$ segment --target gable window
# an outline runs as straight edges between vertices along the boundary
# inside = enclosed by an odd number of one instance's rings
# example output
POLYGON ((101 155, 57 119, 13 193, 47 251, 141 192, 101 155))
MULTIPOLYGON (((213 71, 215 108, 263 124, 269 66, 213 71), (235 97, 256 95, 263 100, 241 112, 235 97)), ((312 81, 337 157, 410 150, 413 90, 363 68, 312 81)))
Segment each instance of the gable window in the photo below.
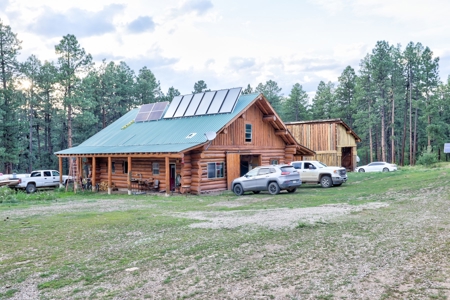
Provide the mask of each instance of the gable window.
POLYGON ((159 175, 159 163, 155 162, 153 162, 152 165, 152 171, 153 175, 159 175))
POLYGON ((208 179, 219 178, 223 178, 224 176, 224 162, 220 162, 222 163, 208 163, 207 166, 208 179))
POLYGON ((252 142, 252 124, 245 124, 245 142, 248 143, 252 142))
POLYGON ((123 162, 123 174, 128 174, 128 162, 123 162))

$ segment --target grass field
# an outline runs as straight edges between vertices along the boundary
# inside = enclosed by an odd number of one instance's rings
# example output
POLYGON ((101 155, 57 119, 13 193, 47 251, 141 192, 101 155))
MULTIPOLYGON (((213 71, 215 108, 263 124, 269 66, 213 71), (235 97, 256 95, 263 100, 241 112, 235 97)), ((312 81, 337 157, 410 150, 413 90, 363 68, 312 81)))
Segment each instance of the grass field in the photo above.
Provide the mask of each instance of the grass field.
POLYGON ((340 187, 326 189, 311 185, 304 185, 293 194, 282 193, 275 196, 265 193, 255 195, 250 193, 240 197, 228 192, 216 195, 187 196, 141 195, 114 195, 44 191, 33 195, 0 193, 0 299, 284 299, 450 299, 450 164, 442 164, 434 168, 403 168, 393 173, 350 173, 348 182, 340 187))

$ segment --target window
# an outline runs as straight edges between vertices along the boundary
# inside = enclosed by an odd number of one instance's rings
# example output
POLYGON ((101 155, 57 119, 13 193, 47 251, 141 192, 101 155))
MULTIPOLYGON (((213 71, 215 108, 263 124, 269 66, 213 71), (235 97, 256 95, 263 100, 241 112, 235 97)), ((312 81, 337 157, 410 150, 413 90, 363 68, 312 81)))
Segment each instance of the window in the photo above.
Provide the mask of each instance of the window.
POLYGON ((115 162, 112 162, 112 174, 115 174, 115 162))
POLYGON ((49 171, 44 171, 44 177, 50 177, 51 176, 51 172, 49 171))
POLYGON ((207 168, 208 178, 223 178, 224 176, 224 163, 222 162, 220 163, 208 163, 207 168))
POLYGON ((270 172, 269 168, 261 168, 258 173, 258 175, 265 175, 270 173, 270 172))
POLYGON ((272 165, 277 165, 278 164, 278 160, 276 159, 272 159, 271 162, 272 165))
POLYGON ((52 175, 56 177, 59 177, 60 175, 60 173, 56 171, 52 171, 52 175))
POLYGON ((245 142, 249 142, 248 143, 252 142, 252 124, 245 124, 245 142))
POLYGON ((123 162, 123 174, 128 174, 128 162, 123 162))
POLYGON ((152 165, 152 171, 153 175, 159 175, 159 163, 155 162, 153 162, 152 165))

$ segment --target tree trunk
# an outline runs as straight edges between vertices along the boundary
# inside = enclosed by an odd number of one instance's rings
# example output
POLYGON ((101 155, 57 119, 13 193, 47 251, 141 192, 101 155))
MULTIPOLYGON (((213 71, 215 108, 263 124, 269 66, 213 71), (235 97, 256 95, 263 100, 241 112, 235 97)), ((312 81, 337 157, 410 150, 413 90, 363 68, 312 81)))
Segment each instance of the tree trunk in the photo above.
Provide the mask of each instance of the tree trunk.
POLYGON ((395 100, 394 93, 393 91, 392 95, 391 122, 391 163, 395 163, 396 162, 395 157, 395 137, 394 133, 395 129, 395 100))
POLYGON ((385 108, 383 104, 380 111, 381 113, 381 140, 380 138, 381 146, 381 159, 382 161, 386 161, 386 148, 385 126, 385 108))
POLYGON ((416 156, 418 143, 418 134, 417 129, 418 113, 418 109, 417 106, 415 110, 414 125, 414 139, 413 156, 413 164, 411 165, 415 165, 416 160, 416 156))
POLYGON ((413 147, 412 144, 412 85, 411 74, 411 70, 408 72, 410 73, 409 80, 409 123, 409 164, 412 165, 412 152, 413 154, 412 147, 413 147))
POLYGON ((370 100, 369 103, 368 113, 369 121, 369 142, 370 158, 370 162, 374 161, 373 160, 373 145, 372 132, 372 128, 370 120, 371 114, 371 109, 370 100))

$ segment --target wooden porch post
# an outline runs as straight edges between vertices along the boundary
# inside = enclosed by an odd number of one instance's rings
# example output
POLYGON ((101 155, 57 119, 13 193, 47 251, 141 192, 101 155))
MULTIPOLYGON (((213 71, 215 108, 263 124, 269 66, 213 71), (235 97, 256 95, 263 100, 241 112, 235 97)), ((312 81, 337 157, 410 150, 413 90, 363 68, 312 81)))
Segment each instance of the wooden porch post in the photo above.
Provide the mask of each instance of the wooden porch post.
POLYGON ((170 195, 170 168, 169 161, 170 161, 168 156, 166 156, 165 159, 165 176, 166 192, 166 196, 170 195))
POLYGON ((127 181, 128 195, 130 195, 132 194, 131 187, 132 169, 132 161, 131 156, 128 156, 128 172, 127 181))
POLYGON ((63 165, 62 158, 60 155, 58 158, 59 163, 59 167, 60 179, 59 177, 60 186, 62 183, 62 179, 63 173, 62 175, 63 169, 63 165))
POLYGON ((94 192, 96 185, 96 157, 92 157, 92 173, 91 171, 92 178, 91 176, 92 189, 94 192))
POLYGON ((112 157, 110 156, 108 156, 108 194, 109 196, 112 192, 112 157))

